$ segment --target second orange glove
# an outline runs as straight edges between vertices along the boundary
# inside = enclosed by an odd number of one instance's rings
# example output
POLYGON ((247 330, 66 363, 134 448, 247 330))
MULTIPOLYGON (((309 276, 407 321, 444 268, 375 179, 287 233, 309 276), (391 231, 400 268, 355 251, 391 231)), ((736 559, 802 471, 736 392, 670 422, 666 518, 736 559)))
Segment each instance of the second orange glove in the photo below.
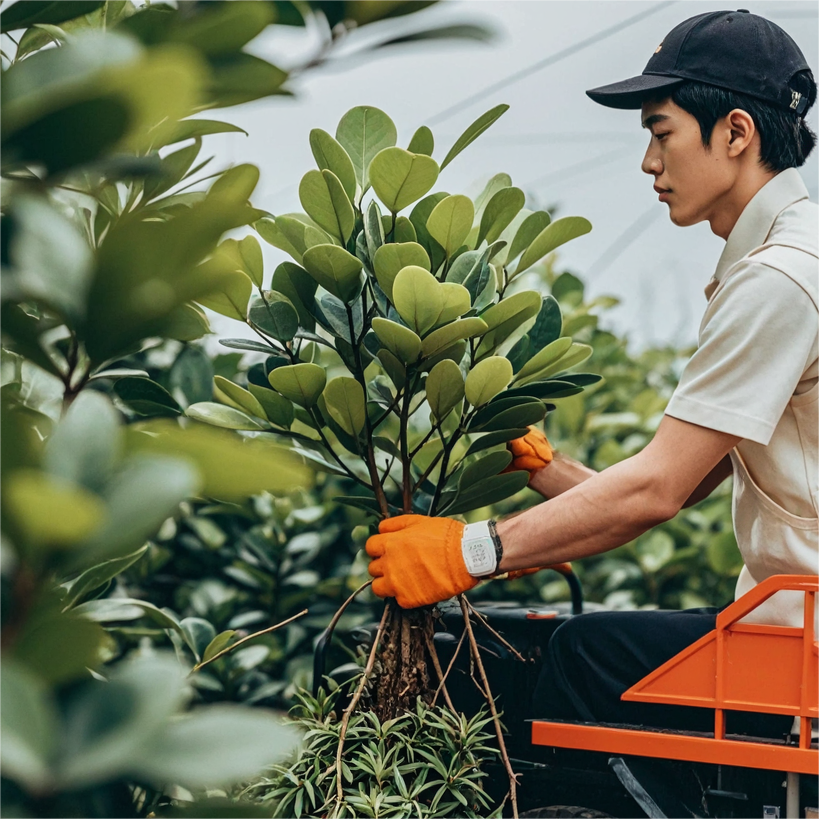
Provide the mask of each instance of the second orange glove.
POLYGON ((507 449, 512 453, 513 459, 506 471, 517 470, 524 470, 529 471, 530 475, 548 465, 553 459, 553 451, 545 434, 535 427, 529 427, 529 432, 521 438, 513 440, 507 443, 507 449))
POLYGON ((369 572, 375 579, 372 587, 375 594, 381 597, 395 597, 400 607, 409 608, 434 604, 473 588, 480 580, 467 572, 462 552, 462 539, 464 524, 452 519, 407 514, 381 521, 378 535, 371 536, 366 542, 366 551, 373 559, 369 565, 369 572))

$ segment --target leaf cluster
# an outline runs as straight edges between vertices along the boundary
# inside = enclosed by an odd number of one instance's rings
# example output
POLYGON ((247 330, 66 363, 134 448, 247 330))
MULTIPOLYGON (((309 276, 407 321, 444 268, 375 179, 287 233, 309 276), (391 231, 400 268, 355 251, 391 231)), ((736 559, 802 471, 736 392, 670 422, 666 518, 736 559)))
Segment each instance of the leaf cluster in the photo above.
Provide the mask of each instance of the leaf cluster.
POLYGON ((482 767, 499 752, 490 743, 491 734, 485 729, 492 719, 484 709, 470 718, 441 706, 431 707, 418 700, 415 711, 383 722, 370 710, 353 714, 347 730, 341 773, 344 798, 340 804, 337 799, 336 747, 339 740, 338 701, 343 689, 331 684, 330 692, 322 688, 315 699, 305 692, 297 693, 297 703, 291 711, 292 724, 304 731, 300 750, 293 764, 273 766, 272 774, 252 784, 245 793, 261 803, 273 805, 274 816, 373 816, 394 817, 455 815, 469 817, 485 816, 493 807, 481 783, 486 774, 482 767))

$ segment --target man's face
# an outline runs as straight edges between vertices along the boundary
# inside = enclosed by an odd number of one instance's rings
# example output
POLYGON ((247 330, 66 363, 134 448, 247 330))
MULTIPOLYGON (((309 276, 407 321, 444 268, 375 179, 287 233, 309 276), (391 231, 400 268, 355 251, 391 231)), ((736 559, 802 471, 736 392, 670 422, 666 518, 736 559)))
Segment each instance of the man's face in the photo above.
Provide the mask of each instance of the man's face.
POLYGON ((644 172, 654 177, 654 187, 661 201, 668 204, 670 220, 678 226, 686 226, 712 219, 734 184, 734 171, 718 136, 720 123, 715 127, 710 146, 706 148, 702 143, 700 128, 696 119, 669 99, 659 102, 645 102, 642 107, 642 123, 651 133, 651 139, 641 166, 644 172))

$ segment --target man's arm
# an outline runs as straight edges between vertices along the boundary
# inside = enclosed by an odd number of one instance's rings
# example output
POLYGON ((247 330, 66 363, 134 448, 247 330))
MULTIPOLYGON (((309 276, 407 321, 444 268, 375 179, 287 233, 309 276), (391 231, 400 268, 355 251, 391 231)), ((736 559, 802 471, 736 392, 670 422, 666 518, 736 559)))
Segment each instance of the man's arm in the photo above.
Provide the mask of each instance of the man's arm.
POLYGON ((730 456, 726 455, 709 474, 705 477, 683 505, 683 508, 689 508, 707 497, 727 478, 731 476, 733 472, 733 466, 730 456))
POLYGON ((665 416, 654 438, 642 452, 599 473, 590 475, 559 494, 559 498, 532 508, 522 514, 498 524, 497 529, 503 544, 504 553, 499 570, 506 571, 569 561, 606 551, 628 542, 654 526, 671 518, 692 498, 700 487, 705 490, 713 473, 715 479, 721 474, 717 469, 741 438, 665 416))

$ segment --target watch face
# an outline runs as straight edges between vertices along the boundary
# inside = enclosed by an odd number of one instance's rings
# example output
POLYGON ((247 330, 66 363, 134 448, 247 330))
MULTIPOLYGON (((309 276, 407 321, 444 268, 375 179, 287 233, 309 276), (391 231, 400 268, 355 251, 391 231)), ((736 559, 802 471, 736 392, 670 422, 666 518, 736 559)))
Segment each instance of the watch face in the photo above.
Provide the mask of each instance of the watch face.
POLYGON ((490 538, 482 538, 478 539, 464 541, 462 550, 464 559, 468 572, 473 575, 486 574, 492 572, 495 568, 495 564, 496 560, 494 546, 490 538))

